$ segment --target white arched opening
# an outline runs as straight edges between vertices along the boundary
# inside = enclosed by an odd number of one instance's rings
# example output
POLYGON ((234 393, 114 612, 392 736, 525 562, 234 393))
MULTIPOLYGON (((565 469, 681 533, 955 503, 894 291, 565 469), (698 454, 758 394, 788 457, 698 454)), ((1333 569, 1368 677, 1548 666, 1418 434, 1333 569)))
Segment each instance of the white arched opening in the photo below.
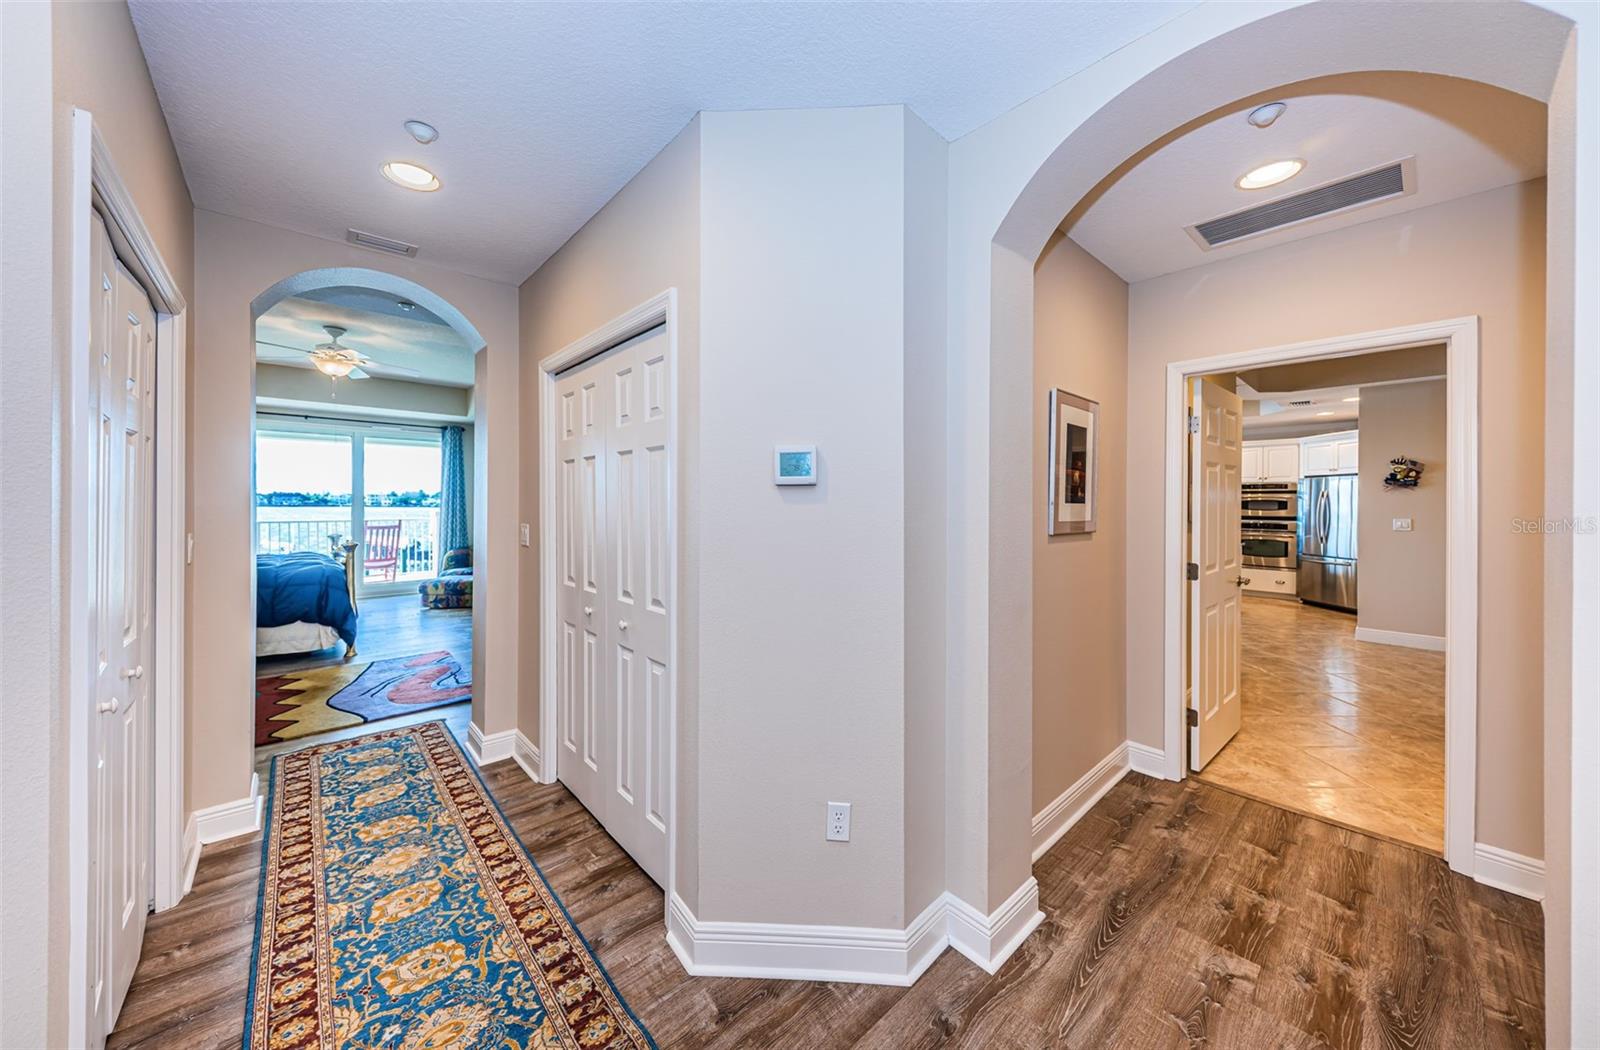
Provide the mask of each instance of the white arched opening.
MULTIPOLYGON (((1434 73, 1487 83, 1549 103, 1552 123, 1551 195, 1568 209, 1550 222, 1572 226, 1594 188, 1594 173, 1575 169, 1572 154, 1560 155, 1560 122, 1575 120, 1574 22, 1591 16, 1514 2, 1453 7, 1447 20, 1430 4, 1201 6, 954 144, 950 160, 950 550, 949 689, 952 729, 972 745, 951 754, 949 838, 970 848, 950 851, 950 889, 982 911, 999 915, 1031 881, 1032 542, 1033 263, 1064 216, 1107 175, 1150 142, 1222 106, 1304 79, 1355 72, 1395 70, 1434 73)), ((1552 411, 1546 429, 1547 464, 1570 469, 1576 437, 1571 416, 1552 411)), ((1128 624, 1130 659, 1159 660, 1160 624, 1128 624)), ((1549 267, 1553 289, 1573 282, 1573 247, 1552 236, 1549 267)), ((1570 348, 1575 320, 1552 297, 1549 333, 1552 356, 1563 338, 1570 348)), ((1148 740, 1150 772, 1177 777, 1179 755, 1160 753, 1158 740, 1148 740)), ((1547 629, 1573 631, 1546 602, 1547 629)), ((1553 979, 1550 1007, 1555 1014, 1566 1008, 1553 979)), ((1129 696, 1129 707, 1155 699, 1129 696)))
MULTIPOLYGON (((388 293, 414 302, 444 321, 476 358, 486 349, 486 341, 466 315, 450 301, 415 281, 386 272, 362 267, 330 267, 303 271, 281 279, 250 301, 250 321, 252 328, 261 317, 285 299, 331 288, 360 288, 388 293)), ((472 618, 472 682, 470 751, 481 761, 490 690, 489 653, 485 619, 490 599, 492 568, 499 566, 488 541, 487 485, 480 482, 472 486, 474 504, 472 522, 475 573, 472 618)), ((476 426, 482 428, 486 440, 475 447, 486 448, 491 424, 487 410, 488 399, 475 396, 476 426)), ((515 684, 494 682, 496 695, 515 684)), ((476 362, 476 371, 481 379, 483 362, 476 362)))

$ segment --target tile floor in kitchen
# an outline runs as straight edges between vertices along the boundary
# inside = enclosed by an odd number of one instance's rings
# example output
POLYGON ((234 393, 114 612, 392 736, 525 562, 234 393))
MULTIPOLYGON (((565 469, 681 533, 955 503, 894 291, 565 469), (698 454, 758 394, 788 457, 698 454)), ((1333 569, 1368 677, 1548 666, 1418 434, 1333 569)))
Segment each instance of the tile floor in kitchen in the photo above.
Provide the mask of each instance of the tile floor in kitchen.
POLYGON ((1280 806, 1438 854, 1442 853, 1444 818, 1444 653, 1355 641, 1356 616, 1282 599, 1245 597, 1241 616, 1243 727, 1198 776, 1207 782, 1280 806))

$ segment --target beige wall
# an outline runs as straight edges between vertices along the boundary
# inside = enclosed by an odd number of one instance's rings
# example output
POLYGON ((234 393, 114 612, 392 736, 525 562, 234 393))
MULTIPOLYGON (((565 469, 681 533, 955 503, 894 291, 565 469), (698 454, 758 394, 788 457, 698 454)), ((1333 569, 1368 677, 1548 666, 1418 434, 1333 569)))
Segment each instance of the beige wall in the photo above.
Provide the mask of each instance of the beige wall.
MULTIPOLYGON (((521 376, 521 520, 539 528, 540 361, 668 288, 677 289, 678 321, 679 504, 678 565, 680 596, 677 623, 679 765, 677 783, 677 892, 694 908, 698 899, 698 858, 694 850, 697 805, 697 591, 691 586, 697 558, 698 509, 694 496, 696 480, 700 280, 700 118, 696 118, 519 289, 521 376)), ((518 726, 530 740, 539 740, 540 641, 538 537, 521 560, 518 726)))
POLYGON ((515 727, 517 504, 517 305, 515 288, 405 259, 386 258, 350 245, 201 210, 195 220, 197 322, 190 329, 194 361, 189 383, 195 394, 188 435, 194 477, 189 489, 193 515, 192 618, 188 649, 193 678, 186 713, 192 809, 230 802, 247 797, 252 767, 254 636, 251 467, 255 369, 252 301, 281 280, 312 269, 345 268, 380 271, 415 283, 461 311, 487 342, 476 360, 489 378, 476 405, 478 478, 475 545, 481 567, 488 551, 495 565, 479 578, 474 606, 474 722, 488 734, 515 727))
POLYGON ((120 3, 46 4, 0 4, 0 133, 4 139, 0 209, 0 314, 4 319, 0 376, 0 494, 7 511, 0 551, 5 589, 0 614, 5 644, 0 684, 0 822, 5 840, 0 852, 0 980, 0 1046, 66 1045, 68 900, 65 626, 60 616, 67 556, 59 532, 71 493, 57 487, 67 473, 61 379, 69 360, 72 332, 72 111, 75 106, 92 112, 127 187, 179 287, 193 302, 192 205, 125 6, 120 3))
POLYGON ((1481 318, 1481 577, 1478 840, 1525 855, 1541 856, 1542 652, 1542 546, 1537 537, 1513 534, 1511 520, 1543 513, 1544 184, 1542 180, 1497 190, 1136 284, 1131 288, 1128 445, 1128 723, 1130 738, 1156 747, 1163 742, 1162 670, 1158 650, 1165 587, 1162 579, 1164 374, 1166 362, 1476 314, 1481 318))
POLYGON ((374 377, 354 383, 341 382, 336 386, 320 373, 310 369, 259 363, 254 367, 257 401, 279 402, 263 406, 268 411, 304 411, 336 415, 359 415, 365 418, 393 418, 399 415, 456 421, 472 416, 471 389, 374 377))
POLYGON ((1033 560, 1033 812, 1039 812, 1125 740, 1125 444, 1127 385, 1128 285, 1068 237, 1053 236, 1035 268, 1034 307, 1035 454, 1033 463, 1036 523, 1033 560), (1044 524, 1048 510, 1048 392, 1055 387, 1100 402, 1097 532, 1049 537, 1044 524))
MULTIPOLYGON (((1445 635, 1446 585, 1446 384, 1443 379, 1361 387, 1360 418, 1358 546, 1359 563, 1358 624, 1361 628, 1440 637, 1445 635), (1425 468, 1417 488, 1391 488, 1384 484, 1391 458, 1401 455, 1422 462, 1425 468), (1411 532, 1392 531, 1394 517, 1412 519, 1411 532)), ((1486 400, 1496 397, 1494 391, 1486 391, 1486 400)))

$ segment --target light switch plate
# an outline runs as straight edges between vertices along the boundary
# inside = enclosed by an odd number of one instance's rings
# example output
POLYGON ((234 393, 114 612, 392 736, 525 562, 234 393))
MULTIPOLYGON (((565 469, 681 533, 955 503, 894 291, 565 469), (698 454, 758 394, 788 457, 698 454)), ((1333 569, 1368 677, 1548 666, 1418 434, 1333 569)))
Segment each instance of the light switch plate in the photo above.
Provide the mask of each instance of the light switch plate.
POLYGON ((531 527, 529 523, 520 523, 520 545, 523 547, 531 547, 531 527))
POLYGON ((1402 518, 1392 518, 1392 531, 1399 532, 1408 532, 1413 531, 1413 523, 1412 519, 1408 517, 1402 518))

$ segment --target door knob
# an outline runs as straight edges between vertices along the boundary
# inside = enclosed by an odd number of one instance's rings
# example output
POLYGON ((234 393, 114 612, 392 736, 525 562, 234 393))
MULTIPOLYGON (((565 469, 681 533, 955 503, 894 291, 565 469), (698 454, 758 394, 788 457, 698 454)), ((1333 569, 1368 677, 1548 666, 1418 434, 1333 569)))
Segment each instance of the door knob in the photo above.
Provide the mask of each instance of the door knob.
POLYGON ((593 610, 592 606, 584 606, 584 612, 585 616, 592 616, 593 610))
POLYGON ((132 669, 125 669, 120 672, 123 679, 142 679, 144 672, 142 664, 132 669))
POLYGON ((618 626, 619 630, 626 631, 629 627, 628 621, 624 620, 618 620, 618 626))
POLYGON ((1237 586, 1243 586, 1250 582, 1248 577, 1238 576, 1234 581, 1237 586))
POLYGON ((97 712, 104 714, 118 712, 120 705, 118 699, 113 698, 110 700, 97 704, 97 712))

